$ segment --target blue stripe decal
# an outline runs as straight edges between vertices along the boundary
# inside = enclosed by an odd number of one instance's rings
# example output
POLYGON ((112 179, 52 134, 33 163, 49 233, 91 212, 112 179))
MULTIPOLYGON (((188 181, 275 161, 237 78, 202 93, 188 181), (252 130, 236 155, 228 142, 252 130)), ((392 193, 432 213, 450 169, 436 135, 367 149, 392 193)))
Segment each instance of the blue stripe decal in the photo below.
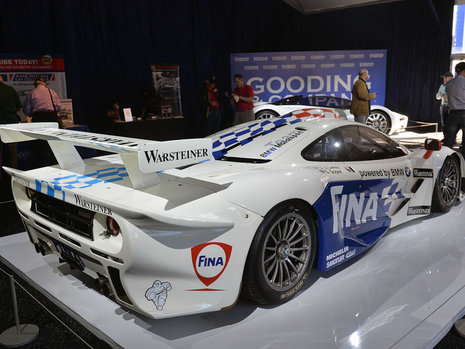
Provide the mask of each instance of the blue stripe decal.
POLYGON ((39 192, 41 192, 41 190, 42 186, 40 181, 36 179, 36 181, 35 179, 36 189, 35 190, 39 192))
POLYGON ((219 138, 213 140, 212 148, 213 148, 212 152, 215 159, 219 159, 228 153, 224 150, 232 146, 238 144, 241 146, 248 144, 251 140, 247 139, 262 133, 265 135, 274 131, 276 127, 287 124, 292 124, 304 121, 296 117, 290 113, 279 118, 267 119, 262 121, 258 121, 238 129, 237 131, 233 131, 223 135, 219 136, 219 138))
POLYGON ((52 196, 50 197, 54 197, 54 192, 55 192, 53 188, 47 183, 47 195, 52 196))

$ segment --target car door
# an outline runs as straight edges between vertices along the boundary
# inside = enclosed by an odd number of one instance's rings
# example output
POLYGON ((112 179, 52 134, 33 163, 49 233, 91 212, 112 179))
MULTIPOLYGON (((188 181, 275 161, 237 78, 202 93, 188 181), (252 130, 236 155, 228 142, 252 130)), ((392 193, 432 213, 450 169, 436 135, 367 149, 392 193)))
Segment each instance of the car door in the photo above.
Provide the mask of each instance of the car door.
POLYGON ((346 238, 351 238, 358 243, 370 245, 377 241, 380 237, 391 224, 391 216, 407 203, 406 190, 412 178, 411 171, 412 165, 405 148, 383 134, 365 126, 355 125, 342 128, 341 132, 346 149, 346 165, 361 176, 361 190, 358 195, 356 193, 349 195, 344 215, 346 223, 351 228, 346 238))
POLYGON ((368 127, 354 124, 332 129, 303 149, 302 156, 323 172, 330 171, 332 167, 338 167, 338 172, 324 177, 325 188, 321 196, 313 205, 317 214, 319 231, 319 250, 318 269, 327 270, 360 253, 375 243, 391 225, 391 213, 403 204, 403 197, 410 173, 410 167, 408 151, 386 136, 368 127))

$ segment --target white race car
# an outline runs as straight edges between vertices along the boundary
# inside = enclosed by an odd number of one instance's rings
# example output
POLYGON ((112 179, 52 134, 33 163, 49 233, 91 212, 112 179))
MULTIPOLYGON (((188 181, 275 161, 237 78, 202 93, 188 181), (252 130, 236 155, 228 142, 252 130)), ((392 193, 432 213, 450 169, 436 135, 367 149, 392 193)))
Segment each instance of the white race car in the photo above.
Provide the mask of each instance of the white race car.
POLYGON ((463 156, 448 148, 442 148, 438 140, 427 140, 424 148, 411 151, 371 127, 333 118, 315 109, 312 115, 300 117, 290 114, 283 117, 250 122, 213 134, 211 138, 158 142, 57 129, 55 123, 4 125, 0 127, 2 141, 7 143, 39 139, 48 140, 59 165, 25 171, 4 168, 11 176, 15 201, 30 238, 37 251, 43 254, 55 253, 63 262, 96 276, 98 288, 124 306, 153 318, 162 318, 227 309, 234 305, 240 293, 261 304, 276 304, 289 300, 299 291, 312 268, 325 271, 335 267, 361 253, 377 242, 389 228, 410 220, 427 215, 433 210, 448 211, 461 196, 461 184, 465 170, 463 156), (74 146, 102 149, 116 154, 82 160, 74 146))
MULTIPOLYGON (((300 95, 286 98, 270 103, 255 103, 254 111, 256 119, 261 119, 280 116, 296 110, 304 108, 304 106, 315 106, 329 108, 338 113, 341 118, 353 121, 354 117, 350 112, 351 101, 347 99, 336 97, 326 96, 304 97, 300 95)), ((366 124, 374 128, 383 133, 390 135, 406 129, 408 122, 408 116, 400 114, 380 105, 372 105, 370 114, 367 120, 366 124)))

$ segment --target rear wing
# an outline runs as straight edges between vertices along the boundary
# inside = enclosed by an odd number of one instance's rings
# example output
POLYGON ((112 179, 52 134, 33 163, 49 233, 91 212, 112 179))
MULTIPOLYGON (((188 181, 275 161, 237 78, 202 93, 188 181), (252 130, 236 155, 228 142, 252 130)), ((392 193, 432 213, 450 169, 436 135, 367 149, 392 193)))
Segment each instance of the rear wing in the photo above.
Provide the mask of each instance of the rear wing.
POLYGON ((96 149, 119 154, 125 166, 133 186, 139 188, 155 184, 159 181, 156 172, 188 165, 212 159, 212 140, 208 138, 167 141, 162 142, 78 131, 58 129, 58 123, 29 123, 25 124, 16 124, 0 125, 0 134, 2 142, 7 143, 35 140, 46 140, 50 146, 61 168, 65 169, 86 167, 84 162, 74 146, 79 146, 96 149))

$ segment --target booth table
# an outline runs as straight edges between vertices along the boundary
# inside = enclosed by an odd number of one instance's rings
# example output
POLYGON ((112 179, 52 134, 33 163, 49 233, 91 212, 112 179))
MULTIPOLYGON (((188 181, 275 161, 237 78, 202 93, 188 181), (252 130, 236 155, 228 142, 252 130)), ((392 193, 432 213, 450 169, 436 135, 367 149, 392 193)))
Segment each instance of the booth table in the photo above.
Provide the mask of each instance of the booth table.
POLYGON ((185 119, 181 116, 175 116, 171 117, 159 117, 151 119, 141 120, 137 120, 129 122, 117 122, 108 125, 108 130, 102 130, 100 133, 127 137, 153 140, 160 141, 179 139, 185 138, 185 119))

